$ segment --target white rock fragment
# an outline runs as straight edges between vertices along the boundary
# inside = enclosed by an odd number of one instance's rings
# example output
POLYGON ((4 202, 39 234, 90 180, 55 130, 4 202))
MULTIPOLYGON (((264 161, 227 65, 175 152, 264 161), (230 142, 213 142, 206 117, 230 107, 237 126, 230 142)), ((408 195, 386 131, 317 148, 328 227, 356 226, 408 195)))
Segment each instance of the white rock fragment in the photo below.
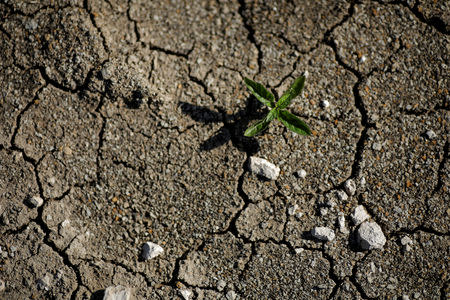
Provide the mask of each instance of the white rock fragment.
POLYGON ((358 205, 353 212, 350 217, 351 217, 353 224, 357 226, 358 225, 370 218, 370 216, 363 205, 358 205))
POLYGON ((232 290, 231 290, 227 292, 226 297, 229 300, 235 300, 237 296, 237 294, 232 290))
POLYGON ((409 252, 411 249, 411 245, 413 242, 411 238, 407 236, 403 236, 405 237, 401 238, 400 242, 402 246, 402 250, 406 252, 409 252))
POLYGON ((363 63, 367 60, 367 57, 363 55, 362 55, 360 59, 360 62, 363 63))
POLYGON ((38 291, 39 290, 44 290, 48 291, 50 288, 51 281, 51 277, 47 272, 44 277, 40 278, 36 281, 38 291))
POLYGON ((56 178, 52 176, 52 177, 47 178, 47 182, 50 186, 54 186, 56 183, 56 178))
POLYGON ((429 130, 427 131, 426 131, 425 135, 426 135, 428 139, 434 139, 438 136, 436 134, 433 130, 429 130))
POLYGON ((132 298, 132 292, 130 288, 119 285, 117 286, 110 286, 105 289, 103 300, 131 300, 132 298))
POLYGON ((348 179, 344 184, 344 188, 349 197, 355 194, 356 190, 356 186, 355 182, 351 179, 348 179))
POLYGON ((341 233, 348 234, 349 232, 349 231, 346 226, 345 221, 345 217, 343 213, 341 211, 338 215, 338 220, 337 218, 339 230, 341 233))
POLYGON ((254 156, 250 157, 250 161, 249 165, 250 171, 258 175, 265 177, 270 180, 276 180, 278 177, 281 169, 263 158, 253 157, 254 156))
POLYGON ((301 169, 296 172, 296 173, 298 177, 304 179, 306 177, 307 173, 304 169, 301 169))
POLYGON ((226 282, 223 280, 219 280, 217 283, 217 290, 219 291, 223 291, 226 286, 226 282))
POLYGON ((288 210, 288 214, 292 216, 293 215, 297 212, 298 208, 299 208, 297 204, 293 204, 295 205, 289 207, 288 210))
POLYGON ((383 233, 381 227, 377 223, 373 222, 369 222, 365 221, 367 222, 362 223, 359 228, 356 235, 359 246, 364 250, 381 249, 384 245, 386 243, 386 239, 383 233))
POLYGON ((150 242, 146 242, 143 246, 142 251, 142 258, 145 260, 152 259, 156 257, 162 253, 164 251, 162 247, 154 243, 150 242))
POLYGON ((183 298, 183 299, 188 300, 190 300, 193 294, 193 292, 189 289, 180 289, 179 292, 183 298))
POLYGON ((5 282, 2 280, 0 280, 0 292, 4 291, 6 287, 6 286, 5 282))
POLYGON ((300 253, 304 252, 304 248, 296 248, 295 251, 296 254, 302 254, 300 253))
POLYGON ((30 197, 28 201, 30 205, 34 207, 38 207, 42 206, 44 201, 43 200, 40 196, 34 195, 36 196, 30 197))
POLYGON ((325 100, 323 100, 322 102, 321 100, 320 106, 325 109, 329 107, 330 105, 329 101, 325 100))
POLYGON ((331 241, 335 238, 335 234, 333 230, 327 227, 315 227, 311 232, 312 236, 317 239, 321 241, 331 241))
POLYGON ((344 191, 340 190, 339 189, 336 193, 338 198, 340 201, 344 201, 348 200, 348 196, 344 191))

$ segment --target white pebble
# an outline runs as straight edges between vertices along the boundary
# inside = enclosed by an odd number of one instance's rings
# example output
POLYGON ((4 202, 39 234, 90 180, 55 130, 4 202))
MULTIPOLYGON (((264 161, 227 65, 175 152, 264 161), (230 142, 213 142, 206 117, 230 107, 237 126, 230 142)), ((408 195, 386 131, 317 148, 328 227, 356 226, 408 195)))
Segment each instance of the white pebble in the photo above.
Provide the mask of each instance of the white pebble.
POLYGON ((425 131, 427 132, 425 133, 428 138, 429 139, 433 139, 437 137, 436 133, 432 130, 427 130, 429 131, 425 131))
POLYGON ((227 292, 226 297, 229 300, 235 300, 237 296, 237 294, 232 290, 231 290, 227 292))
POLYGON ((276 180, 278 177, 281 169, 263 158, 253 157, 254 156, 250 157, 250 161, 249 165, 250 171, 258 175, 265 177, 270 180, 276 180))
POLYGON ((293 215, 297 212, 298 208, 298 206, 299 205, 295 204, 294 205, 288 208, 288 214, 292 216, 293 215))
POLYGON ((132 292, 130 288, 119 285, 117 286, 110 286, 105 289, 103 300, 131 300, 132 298, 132 292))
POLYGON ((223 280, 219 280, 217 283, 217 290, 219 291, 223 291, 226 285, 226 282, 223 280))
POLYGON ((299 169, 301 170, 297 171, 297 176, 303 179, 305 178, 307 174, 305 170, 303 169, 299 169))
POLYGON ((406 252, 408 252, 412 250, 411 245, 413 242, 411 238, 407 236, 403 236, 405 237, 401 238, 400 242, 402 246, 402 250, 406 252))
POLYGON ((54 186, 56 182, 56 178, 52 176, 53 177, 51 177, 47 179, 47 183, 51 186, 54 186))
POLYGON ((363 63, 367 60, 366 56, 362 55, 360 59, 360 62, 363 63))
POLYGON ((179 291, 179 292, 183 298, 183 299, 188 300, 190 300, 193 294, 193 292, 191 290, 187 289, 182 289, 180 290, 179 291))
POLYGON ((321 100, 320 106, 323 108, 328 108, 330 105, 329 101, 325 100, 323 100, 322 102, 321 100))
POLYGON ((348 195, 346 194, 347 193, 341 190, 339 190, 335 193, 337 193, 337 196, 340 201, 344 201, 348 200, 348 195))
POLYGON ((370 218, 370 216, 363 205, 358 205, 353 212, 350 217, 351 217, 353 224, 357 226, 358 225, 370 218))
POLYGON ((35 207, 39 207, 43 205, 43 199, 40 197, 36 195, 34 196, 30 198, 29 197, 29 202, 31 206, 35 207))
POLYGON ((356 186, 355 182, 351 179, 348 179, 344 184, 344 188, 347 194, 350 196, 354 195, 356 191, 356 186))
POLYGON ((0 292, 1 292, 5 289, 6 285, 4 281, 2 280, 0 280, 0 292))
POLYGON ((295 251, 296 254, 302 254, 300 253, 304 252, 304 248, 296 248, 295 251))
POLYGON ((156 257, 162 253, 164 251, 162 247, 154 243, 150 242, 146 242, 143 246, 142 251, 142 258, 145 260, 151 259, 156 257))
POLYGON ((315 227, 311 232, 312 236, 317 239, 323 241, 331 241, 335 238, 335 234, 333 230, 327 227, 315 227))
POLYGON ((345 217, 343 213, 341 212, 339 212, 338 217, 338 223, 339 229, 341 233, 348 234, 349 232, 349 231, 346 227, 345 221, 345 217))
POLYGON ((360 226, 357 232, 357 240, 359 245, 363 250, 382 249, 385 243, 386 243, 386 239, 383 233, 381 227, 377 223, 373 222, 363 222, 360 226))

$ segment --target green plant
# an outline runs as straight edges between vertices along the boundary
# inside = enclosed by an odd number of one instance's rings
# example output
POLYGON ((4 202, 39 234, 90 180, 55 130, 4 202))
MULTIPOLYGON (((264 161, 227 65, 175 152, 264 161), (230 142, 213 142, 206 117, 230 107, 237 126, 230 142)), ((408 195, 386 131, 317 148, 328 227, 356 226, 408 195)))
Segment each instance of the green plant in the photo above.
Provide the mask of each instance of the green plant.
POLYGON ((300 94, 304 86, 305 80, 305 76, 299 76, 291 86, 281 97, 276 103, 275 98, 273 94, 266 89, 262 84, 255 82, 247 78, 244 79, 246 85, 252 94, 262 103, 269 107, 270 111, 265 117, 251 126, 245 131, 244 136, 251 137, 266 129, 272 120, 277 119, 282 123, 290 130, 298 134, 305 135, 310 135, 311 132, 307 124, 294 115, 289 112, 285 109, 295 97, 300 94))

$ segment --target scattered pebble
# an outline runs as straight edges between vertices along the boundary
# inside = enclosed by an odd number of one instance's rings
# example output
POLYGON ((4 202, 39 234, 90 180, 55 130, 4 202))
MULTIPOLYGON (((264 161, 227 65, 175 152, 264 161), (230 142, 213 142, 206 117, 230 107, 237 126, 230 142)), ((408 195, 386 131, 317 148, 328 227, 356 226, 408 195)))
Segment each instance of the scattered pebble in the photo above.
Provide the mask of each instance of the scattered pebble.
POLYGON ((43 200, 40 196, 34 195, 36 196, 30 197, 28 201, 30 205, 34 207, 38 207, 42 206, 44 201, 43 200))
POLYGON ((250 164, 249 162, 250 171, 258 175, 265 177, 270 180, 276 180, 278 177, 281 169, 263 158, 253 157, 254 156, 250 157, 250 164))
POLYGON ((226 286, 226 282, 223 280, 219 280, 217 283, 217 287, 218 291, 223 291, 226 286))
POLYGON ((295 215, 295 216, 297 219, 301 219, 303 215, 303 212, 297 212, 295 215))
POLYGON ((363 55, 362 55, 360 59, 360 62, 363 63, 367 60, 367 57, 363 55))
POLYGON ((0 291, 1 293, 4 289, 5 290, 6 285, 4 281, 2 280, 0 280, 0 291))
POLYGON ((320 210, 320 215, 322 216, 326 216, 328 213, 328 208, 326 207, 321 207, 320 210))
POLYGON ((293 215, 297 212, 298 208, 299 208, 297 204, 293 204, 295 205, 289 207, 288 210, 288 214, 292 216, 293 215))
POLYGON ((433 139, 437 137, 436 133, 432 130, 427 130, 429 131, 426 131, 425 135, 426 135, 428 139, 433 139))
POLYGON ((409 252, 411 249, 411 245, 413 242, 411 238, 407 236, 403 236, 405 237, 401 238, 400 242, 402 246, 402 250, 406 252, 409 252))
POLYGON ((131 300, 132 298, 132 292, 130 288, 119 285, 117 286, 110 286, 105 289, 103 300, 131 300))
POLYGON ((323 108, 328 108, 330 105, 329 101, 325 100, 323 100, 322 102, 321 100, 320 106, 323 108))
POLYGON ((386 239, 383 233, 381 227, 377 223, 373 222, 369 222, 365 221, 367 222, 362 223, 359 228, 357 232, 357 240, 360 247, 364 250, 381 249, 384 245, 386 243, 386 239))
POLYGON ((312 236, 317 239, 321 241, 331 241, 335 238, 335 234, 333 230, 327 227, 315 227, 311 232, 312 236))
POLYGON ((345 221, 345 217, 343 213, 341 212, 339 212, 338 217, 338 223, 339 229, 341 233, 348 234, 349 232, 349 231, 346 227, 345 221))
POLYGON ((370 218, 370 216, 363 205, 358 205, 353 212, 350 217, 351 217, 353 224, 357 226, 358 225, 370 218))
POLYGON ((409 296, 407 295, 403 295, 402 298, 402 300, 410 300, 409 296))
POLYGON ((162 247, 154 243, 150 242, 146 242, 143 246, 142 251, 142 258, 145 260, 151 259, 156 257, 162 253, 164 251, 162 247))
POLYGON ((47 182, 50 186, 54 186, 56 182, 56 178, 52 176, 53 177, 49 177, 47 180, 47 182))
POLYGON ((183 298, 183 299, 188 300, 190 300, 193 294, 193 292, 189 289, 180 289, 179 292, 183 298))
POLYGON ((348 200, 348 195, 346 194, 347 193, 341 190, 338 190, 337 192, 337 196, 340 201, 344 201, 348 200))
POLYGON ((349 197, 355 194, 356 190, 356 186, 355 182, 351 179, 348 179, 344 184, 344 188, 349 197))
POLYGON ((226 297, 229 300, 235 300, 237 296, 237 294, 232 290, 231 290, 227 292, 226 297))
POLYGON ((372 149, 376 151, 380 151, 382 149, 382 145, 379 143, 375 143, 372 145, 372 149))
POLYGON ((46 274, 44 277, 40 278, 36 281, 38 291, 39 290, 44 290, 48 291, 50 288, 50 283, 51 279, 49 274, 46 274))
POLYGON ((302 254, 300 253, 304 252, 304 248, 296 248, 295 251, 296 254, 302 254))
POLYGON ((304 179, 305 178, 307 174, 305 170, 304 169, 300 169, 300 170, 296 172, 296 175, 300 178, 304 179))

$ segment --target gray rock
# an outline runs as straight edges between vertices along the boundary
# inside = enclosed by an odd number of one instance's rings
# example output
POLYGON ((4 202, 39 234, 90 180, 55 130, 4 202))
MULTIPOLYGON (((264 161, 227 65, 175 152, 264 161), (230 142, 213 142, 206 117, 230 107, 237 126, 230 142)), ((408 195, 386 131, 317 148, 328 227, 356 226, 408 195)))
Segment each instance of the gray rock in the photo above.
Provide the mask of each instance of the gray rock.
POLYGON ((407 236, 405 236, 400 239, 400 242, 402 246, 402 250, 406 252, 409 252, 411 249, 411 245, 413 242, 411 238, 407 236))
POLYGON ((288 210, 288 214, 292 216, 293 215, 297 213, 298 209, 299 208, 297 204, 293 204, 295 205, 289 207, 288 210))
POLYGON ((349 231, 346 227, 345 221, 345 217, 343 213, 341 211, 338 215, 338 223, 339 229, 341 233, 348 234, 349 232, 349 231))
POLYGON ((321 241, 331 241, 335 238, 335 234, 333 230, 327 227, 315 227, 311 232, 312 236, 317 239, 321 241))
POLYGON ((237 294, 232 290, 231 290, 227 292, 226 296, 227 300, 235 300, 237 296, 237 294))
POLYGON ((281 169, 268 161, 262 158, 254 157, 250 157, 250 161, 249 165, 251 172, 261 176, 265 177, 270 180, 276 180, 278 177, 281 169))
POLYGON ((35 207, 39 207, 43 205, 43 200, 40 196, 34 195, 36 196, 30 197, 28 201, 31 206, 35 207))
POLYGON ((357 226, 358 225, 370 218, 370 216, 363 205, 358 205, 355 209, 353 213, 351 215, 352 222, 357 226))
POLYGON ((156 257, 162 253, 164 251, 162 247, 154 243, 150 242, 146 242, 143 246, 142 251, 142 258, 145 260, 151 259, 156 257))
POLYGON ((186 288, 184 289, 180 289, 179 292, 182 297, 186 300, 190 300, 192 297, 193 293, 190 289, 186 289, 186 288))
POLYGON ((224 280, 219 280, 217 283, 217 290, 219 291, 223 291, 224 287, 225 289, 226 283, 224 280))
POLYGON ((0 291, 1 293, 4 289, 5 290, 6 285, 4 281, 2 280, 0 280, 0 291))
POLYGON ((348 179, 344 184, 344 188, 347 194, 350 196, 354 195, 356 191, 356 186, 355 182, 351 179, 348 179))
POLYGON ((130 288, 119 285, 117 286, 109 286, 109 287, 105 289, 103 300, 129 300, 133 299, 132 296, 132 292, 130 288))
POLYGON ((323 100, 322 102, 321 100, 320 106, 325 109, 329 107, 330 105, 329 101, 325 100, 323 100))
POLYGON ((347 193, 341 190, 338 190, 336 193, 338 198, 340 201, 344 201, 348 200, 348 195, 346 194, 347 193))
POLYGON ((377 223, 373 222, 363 222, 360 226, 357 232, 357 240, 360 247, 364 250, 381 249, 384 245, 386 243, 386 239, 383 233, 381 227, 377 223))
POLYGON ((44 277, 40 278, 36 281, 38 291, 39 290, 44 290, 48 291, 50 289, 51 281, 51 277, 47 272, 44 277))
POLYGON ((296 172, 297 176, 303 179, 306 177, 307 173, 304 169, 300 169, 300 170, 296 172))
POLYGON ((428 139, 434 139, 438 136, 436 134, 433 130, 429 130, 427 131, 426 131, 425 135, 426 135, 428 139))

